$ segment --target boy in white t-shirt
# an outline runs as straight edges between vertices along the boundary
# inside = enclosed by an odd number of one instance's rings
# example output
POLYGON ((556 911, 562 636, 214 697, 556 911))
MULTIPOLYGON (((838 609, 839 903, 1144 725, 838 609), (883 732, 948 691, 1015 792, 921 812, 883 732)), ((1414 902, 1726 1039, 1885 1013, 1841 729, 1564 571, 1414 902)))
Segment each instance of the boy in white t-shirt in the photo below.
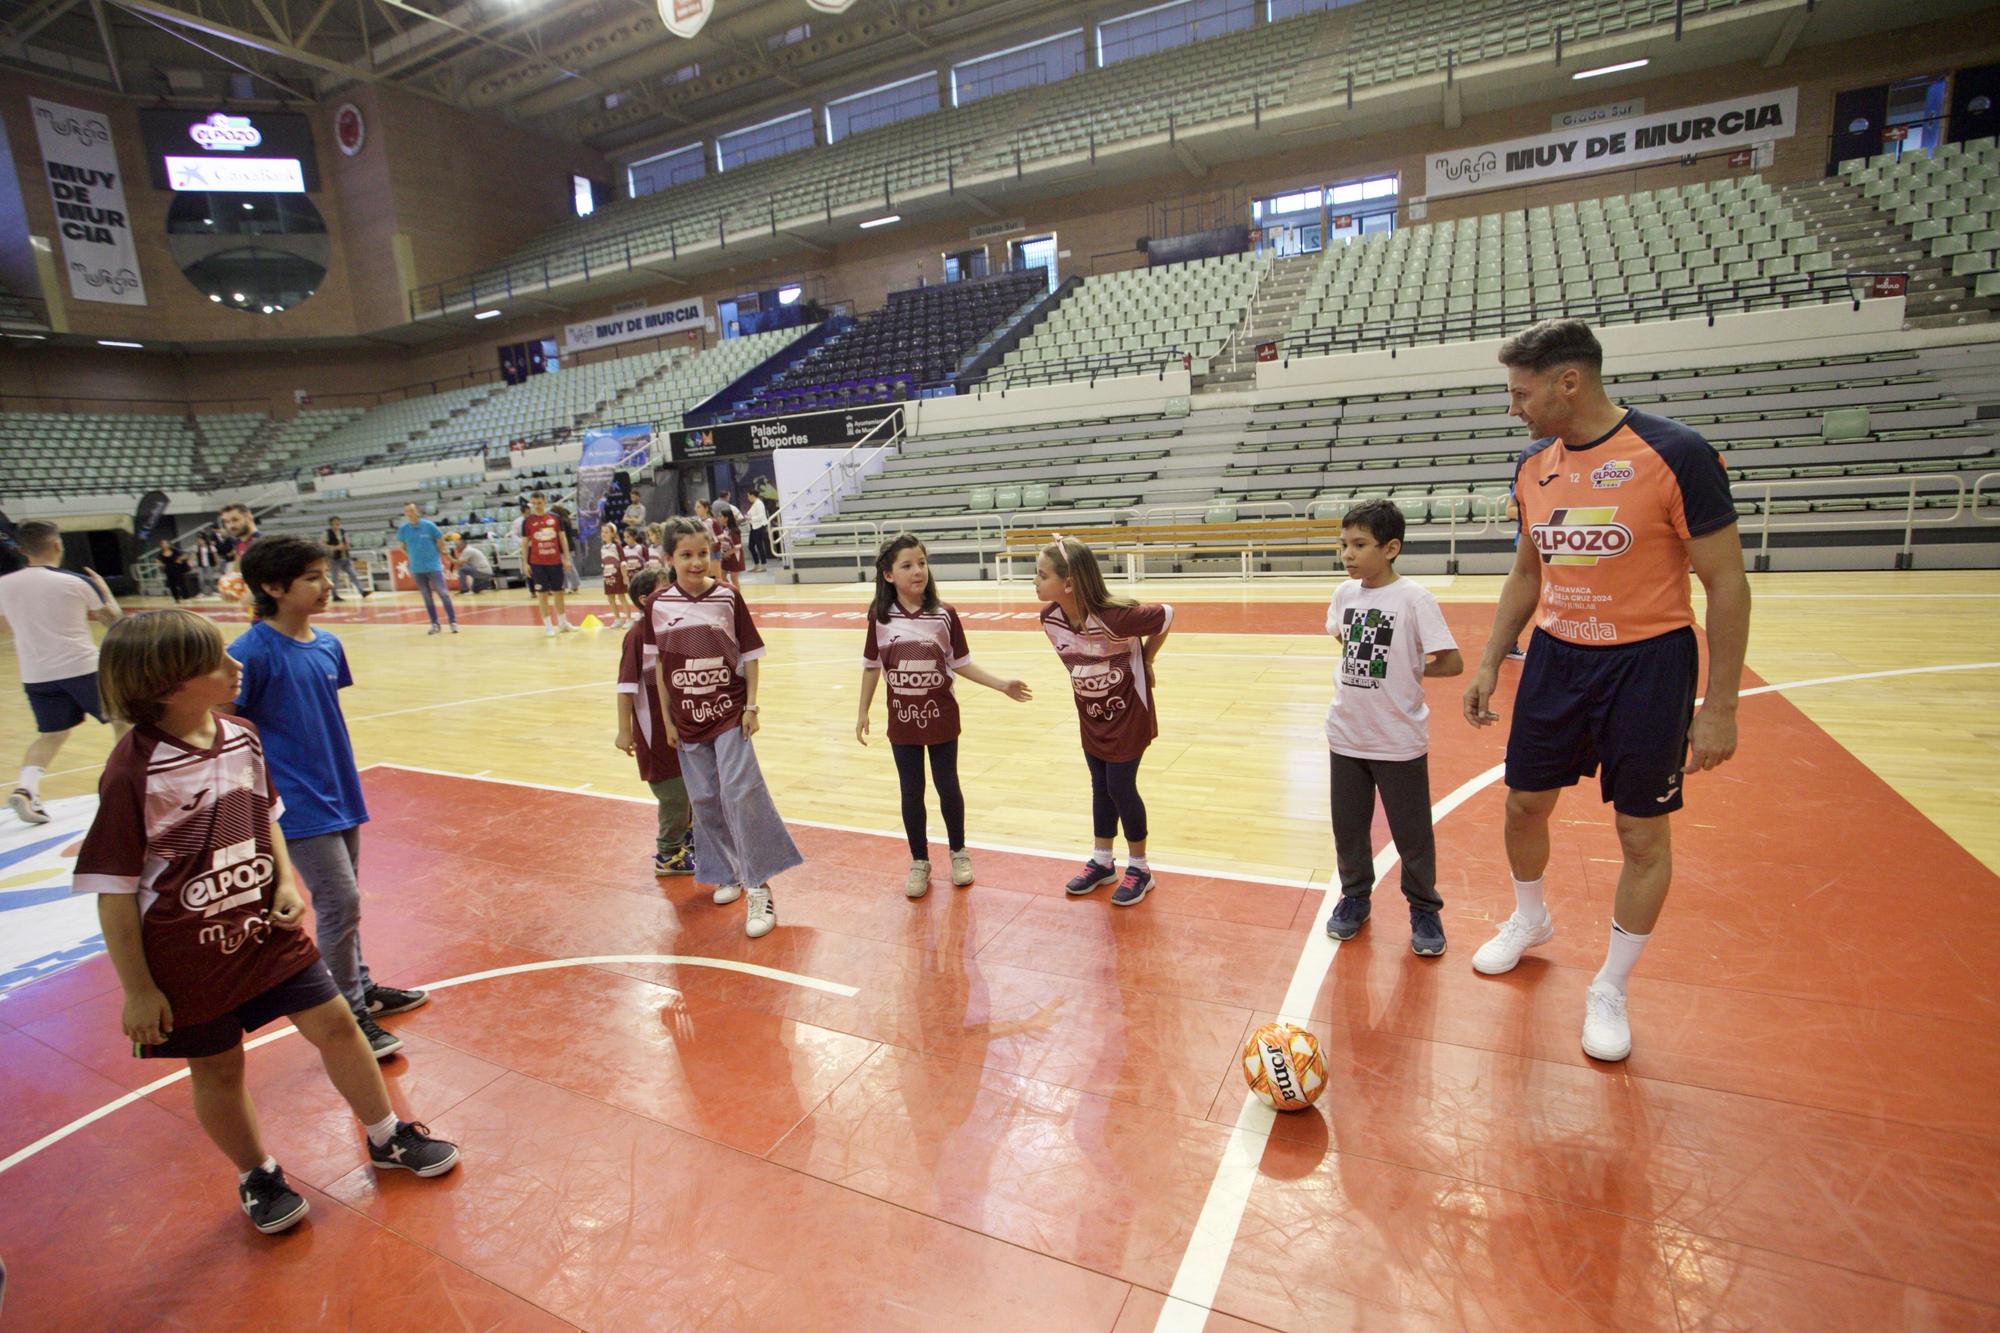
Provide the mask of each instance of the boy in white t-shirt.
POLYGON ((1342 517, 1342 558, 1349 579, 1336 590, 1329 608, 1326 631, 1340 638, 1342 654, 1326 725, 1331 767, 1331 811, 1342 894, 1325 927, 1338 940, 1352 939, 1369 917, 1374 876, 1371 828, 1378 790, 1400 859, 1400 886, 1410 905, 1413 952, 1423 956, 1441 956, 1446 947, 1435 880, 1435 859, 1428 779, 1428 712, 1422 679, 1461 675, 1464 663, 1433 594, 1393 570, 1405 532, 1405 518, 1393 502, 1377 499, 1358 503, 1342 517))

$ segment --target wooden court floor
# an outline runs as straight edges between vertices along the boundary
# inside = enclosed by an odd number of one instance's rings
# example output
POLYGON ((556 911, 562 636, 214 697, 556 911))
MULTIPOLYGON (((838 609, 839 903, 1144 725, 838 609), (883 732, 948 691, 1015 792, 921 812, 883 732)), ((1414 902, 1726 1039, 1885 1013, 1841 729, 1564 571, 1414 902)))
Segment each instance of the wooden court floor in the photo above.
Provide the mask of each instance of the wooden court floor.
MULTIPOLYGON (((651 879, 649 800, 612 738, 613 633, 541 638, 518 593, 464 599, 461 635, 428 637, 409 598, 335 608, 358 682, 345 698, 374 818, 364 834, 365 946, 376 975, 397 984, 447 982, 428 1007, 392 1021, 408 1050, 386 1067, 398 1106, 464 1146, 464 1167, 441 1182, 373 1178, 353 1127, 302 1042, 276 1038, 250 1057, 266 1133, 314 1212, 291 1236, 259 1238, 235 1210, 226 1167, 195 1128, 185 1085, 123 1053, 115 979, 100 956, 0 995, 0 1242, 8 1327, 929 1328, 1963 1328, 2000 1326, 2000 999, 2000 574, 1760 575, 1738 760, 1694 781, 1676 827, 1677 887, 1632 987, 1635 1053, 1623 1067, 1592 1064, 1577 1047, 1583 988, 1601 957, 1618 854, 1607 812, 1585 787, 1559 809, 1549 885, 1558 938, 1506 978, 1477 977, 1467 959, 1511 905, 1499 835, 1501 737, 1457 720, 1458 681, 1432 681, 1433 787, 1450 953, 1414 959, 1388 869, 1373 922, 1337 950, 1320 930, 1332 868, 1321 723, 1333 670, 1324 581, 1154 582, 1139 594, 1182 608, 1158 671, 1162 734, 1141 771, 1161 889, 1132 912, 1060 892, 1087 839, 1088 790, 1066 685, 1023 585, 953 585, 977 661, 1035 687, 1027 706, 964 684, 963 772, 979 883, 907 903, 894 777, 879 712, 870 749, 852 737, 864 587, 748 587, 767 642, 759 755, 808 863, 778 882, 779 931, 757 942, 691 883, 651 879), (1280 1012, 1312 1026, 1329 1057, 1329 1088, 1312 1112, 1278 1118, 1245 1101, 1236 1055, 1249 1028, 1280 1012)), ((1497 579, 1430 579, 1469 658, 1483 645, 1497 579)), ((44 788, 57 800, 92 791, 106 736, 73 739, 44 788)), ((0 756, 24 746, 30 725, 9 652, 0 668, 0 756)), ((17 882, 0 863, 0 929, 17 882)))

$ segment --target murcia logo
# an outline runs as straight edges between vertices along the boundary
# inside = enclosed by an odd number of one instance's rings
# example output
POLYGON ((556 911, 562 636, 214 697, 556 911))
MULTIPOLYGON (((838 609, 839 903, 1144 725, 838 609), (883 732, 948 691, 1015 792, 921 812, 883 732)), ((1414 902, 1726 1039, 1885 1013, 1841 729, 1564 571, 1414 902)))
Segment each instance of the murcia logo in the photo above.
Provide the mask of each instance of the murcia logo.
POLYGON ((1073 687, 1076 694, 1088 697, 1099 697, 1110 694, 1121 686, 1125 679, 1125 672, 1117 666, 1101 662, 1075 665, 1071 671, 1073 687))
POLYGON ((1615 521, 1616 507, 1597 508, 1565 508, 1553 510, 1547 522, 1532 526, 1531 536, 1544 560, 1552 565, 1595 566, 1601 559, 1621 555, 1630 549, 1633 537, 1630 529, 1615 521))
POLYGON ((1592 486, 1597 489, 1609 489, 1618 487, 1627 481, 1632 480, 1635 474, 1632 464, 1629 460, 1610 460, 1590 473, 1592 486))

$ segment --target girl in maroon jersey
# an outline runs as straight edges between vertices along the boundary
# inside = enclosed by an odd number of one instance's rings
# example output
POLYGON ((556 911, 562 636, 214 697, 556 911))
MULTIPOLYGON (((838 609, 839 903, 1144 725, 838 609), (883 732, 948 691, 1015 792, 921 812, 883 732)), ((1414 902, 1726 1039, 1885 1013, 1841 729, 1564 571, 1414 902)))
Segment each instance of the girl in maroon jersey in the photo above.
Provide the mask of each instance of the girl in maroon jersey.
POLYGON ((1092 778, 1094 851, 1082 872, 1067 883, 1067 893, 1080 896, 1118 878, 1112 848, 1121 823, 1129 847, 1128 868, 1111 899, 1115 906, 1135 905, 1155 886, 1146 858, 1147 813, 1136 787, 1136 773, 1147 746, 1158 733, 1153 696, 1153 662, 1170 629, 1174 609, 1166 604, 1145 605, 1109 595, 1093 553, 1083 542, 1058 535, 1037 558, 1035 594, 1045 602, 1040 621, 1069 674, 1079 718, 1083 747, 1092 778))
POLYGON ((866 746, 870 708, 879 677, 888 678, 888 734, 898 771, 904 824, 913 860, 904 889, 907 898, 919 899, 928 892, 930 870, 924 792, 924 764, 927 753, 947 831, 954 886, 966 887, 974 880, 965 838, 964 803, 956 769, 960 717, 952 683, 959 675, 1024 702, 1033 696, 1024 681, 1002 679, 972 664, 958 612, 940 601, 927 564, 927 550, 917 537, 904 532, 882 545, 876 558, 877 581, 865 641, 856 739, 866 746))

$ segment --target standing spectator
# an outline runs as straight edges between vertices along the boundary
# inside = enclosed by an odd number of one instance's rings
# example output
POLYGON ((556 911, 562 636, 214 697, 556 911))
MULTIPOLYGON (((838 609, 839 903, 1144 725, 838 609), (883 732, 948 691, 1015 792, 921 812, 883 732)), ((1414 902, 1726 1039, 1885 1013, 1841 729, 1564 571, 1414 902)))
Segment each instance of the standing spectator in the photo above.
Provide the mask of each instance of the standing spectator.
POLYGON ((353 564, 351 545, 344 532, 341 518, 332 515, 328 520, 324 545, 328 552, 328 566, 334 591, 331 599, 336 602, 341 600, 338 594, 338 579, 343 573, 352 588, 364 599, 371 595, 371 590, 360 581, 353 564))
POLYGON ((204 595, 212 593, 220 573, 221 559, 218 553, 216 544, 210 533, 204 531, 197 536, 194 548, 195 573, 199 592, 204 595))
MULTIPOLYGON (((0 617, 7 621, 13 635, 22 681, 38 731, 26 751, 17 784, 8 801, 13 811, 27 825, 50 822, 38 799, 39 780, 70 734, 87 716, 106 721, 97 686, 98 649, 88 625, 92 618, 110 625, 122 613, 102 579, 88 568, 81 575, 58 568, 63 555, 62 533, 52 522, 30 521, 20 524, 15 539, 27 566, 0 578, 0 617)), ((114 729, 121 736, 126 728, 121 724, 114 729)))
POLYGON ((564 588, 564 566, 568 553, 566 536, 558 518, 548 511, 546 496, 538 491, 532 497, 530 513, 521 521, 522 548, 531 592, 536 596, 547 636, 570 632, 577 628, 567 619, 564 588))
POLYGON ((255 517, 247 506, 233 502, 222 507, 218 512, 217 525, 221 556, 231 570, 237 570, 242 554, 260 537, 255 517))
POLYGON ((764 572, 767 561, 772 557, 772 549, 769 537, 769 513, 762 495, 753 490, 747 490, 741 494, 747 501, 747 524, 749 532, 748 538, 752 563, 750 572, 764 572))
POLYGON ((563 581, 565 594, 580 591, 580 576, 577 566, 578 555, 580 548, 580 537, 569 510, 564 505, 555 504, 551 511, 560 523, 565 543, 563 559, 563 581))
POLYGON ((406 556, 408 570, 422 596, 430 622, 429 635, 440 633, 439 617, 432 594, 441 599, 453 634, 458 634, 455 610, 445 583, 441 547, 442 531, 433 521, 423 518, 417 505, 412 502, 403 506, 404 522, 396 529, 396 537, 406 556))
POLYGON ((177 604, 192 595, 189 585, 190 558, 175 546, 170 538, 162 537, 159 542, 157 557, 170 594, 177 604))

